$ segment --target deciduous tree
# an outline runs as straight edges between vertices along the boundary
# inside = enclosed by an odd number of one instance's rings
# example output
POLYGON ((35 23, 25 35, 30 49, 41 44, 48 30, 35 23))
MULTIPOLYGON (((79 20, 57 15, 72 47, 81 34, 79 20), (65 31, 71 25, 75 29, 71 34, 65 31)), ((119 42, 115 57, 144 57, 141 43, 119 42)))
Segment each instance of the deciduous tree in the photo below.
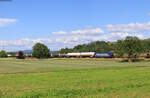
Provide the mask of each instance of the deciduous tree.
POLYGON ((47 46, 41 43, 36 43, 33 47, 33 51, 32 56, 38 58, 48 58, 50 55, 50 51, 47 46))

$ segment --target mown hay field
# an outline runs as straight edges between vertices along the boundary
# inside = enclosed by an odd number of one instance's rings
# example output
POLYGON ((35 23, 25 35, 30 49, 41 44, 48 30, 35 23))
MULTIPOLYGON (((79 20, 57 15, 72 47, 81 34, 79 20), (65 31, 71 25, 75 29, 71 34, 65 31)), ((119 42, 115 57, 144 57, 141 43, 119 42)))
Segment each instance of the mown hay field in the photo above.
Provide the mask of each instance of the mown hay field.
POLYGON ((108 59, 58 59, 36 60, 18 60, 10 58, 11 59, 0 59, 0 97, 3 98, 150 98, 150 61, 145 61, 133 63, 122 63, 114 60, 108 59))

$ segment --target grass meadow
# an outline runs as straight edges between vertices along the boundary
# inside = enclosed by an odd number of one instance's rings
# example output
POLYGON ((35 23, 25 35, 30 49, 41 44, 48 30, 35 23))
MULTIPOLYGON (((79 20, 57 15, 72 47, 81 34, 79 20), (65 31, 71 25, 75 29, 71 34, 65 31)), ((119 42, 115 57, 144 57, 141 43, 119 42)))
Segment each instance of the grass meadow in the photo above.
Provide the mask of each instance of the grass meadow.
POLYGON ((150 98, 150 61, 145 61, 133 63, 122 63, 112 59, 74 59, 59 59, 37 60, 18 60, 11 58, 6 59, 0 59, 0 97, 3 98, 150 98))

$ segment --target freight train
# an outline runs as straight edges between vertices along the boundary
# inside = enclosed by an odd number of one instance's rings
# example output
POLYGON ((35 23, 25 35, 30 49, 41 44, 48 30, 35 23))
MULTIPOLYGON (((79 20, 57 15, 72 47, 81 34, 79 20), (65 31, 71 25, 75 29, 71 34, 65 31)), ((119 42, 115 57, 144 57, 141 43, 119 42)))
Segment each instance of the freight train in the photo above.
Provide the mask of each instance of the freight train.
POLYGON ((59 57, 68 57, 68 58, 72 57, 85 58, 83 57, 96 58, 113 58, 114 56, 113 52, 97 53, 98 52, 79 52, 75 53, 71 53, 63 54, 59 54, 59 57))

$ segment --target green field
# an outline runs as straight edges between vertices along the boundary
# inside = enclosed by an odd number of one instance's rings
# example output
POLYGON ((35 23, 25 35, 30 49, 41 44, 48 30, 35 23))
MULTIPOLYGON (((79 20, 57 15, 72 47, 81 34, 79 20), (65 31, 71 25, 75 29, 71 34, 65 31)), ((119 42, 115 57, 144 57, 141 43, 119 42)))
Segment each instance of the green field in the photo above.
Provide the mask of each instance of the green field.
POLYGON ((135 63, 123 63, 108 59, 59 59, 37 60, 26 60, 6 59, 0 59, 0 94, 1 98, 150 98, 150 61, 146 61, 135 63))

